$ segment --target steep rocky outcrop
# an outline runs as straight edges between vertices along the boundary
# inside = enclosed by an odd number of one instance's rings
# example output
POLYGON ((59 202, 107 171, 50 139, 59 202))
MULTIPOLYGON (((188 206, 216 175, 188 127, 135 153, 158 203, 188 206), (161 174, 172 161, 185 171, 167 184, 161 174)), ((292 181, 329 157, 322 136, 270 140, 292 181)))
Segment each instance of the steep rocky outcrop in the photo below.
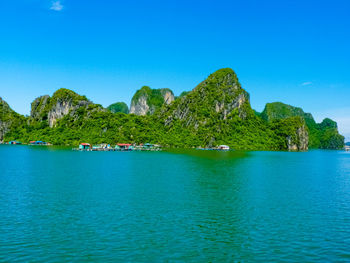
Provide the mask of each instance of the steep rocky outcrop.
POLYGON ((209 76, 206 80, 201 83, 190 92, 184 94, 180 97, 172 104, 162 109, 161 114, 165 120, 165 125, 169 125, 176 120, 180 120, 183 126, 183 127, 192 126, 198 127, 198 126, 207 124, 210 119, 226 120, 239 116, 239 118, 244 119, 253 114, 249 100, 249 95, 241 86, 236 75, 232 69, 226 68, 217 71, 209 76))
POLYGON ((8 117, 11 115, 11 111, 12 111, 7 103, 0 97, 0 142, 3 142, 4 137, 7 132, 9 131, 11 124, 11 119, 8 117))
POLYGON ((278 119, 286 119, 284 118, 299 116, 305 119, 305 121, 315 122, 313 117, 310 113, 306 113, 300 108, 289 105, 279 102, 276 102, 272 103, 267 103, 263 111, 260 116, 264 119, 268 121, 272 121, 278 119))
POLYGON ((45 95, 37 98, 31 103, 31 111, 30 115, 33 120, 38 120, 40 121, 45 120, 47 119, 48 109, 50 102, 50 97, 49 95, 45 95))
POLYGON ((308 130, 305 124, 300 127, 296 129, 298 130, 295 131, 294 139, 293 141, 293 136, 291 135, 287 137, 287 146, 289 151, 307 151, 309 142, 308 130))
POLYGON ((306 113, 300 108, 289 105, 279 102, 266 104, 264 111, 260 115, 260 117, 269 122, 298 116, 304 119, 308 130, 309 136, 309 147, 312 148, 340 149, 344 147, 344 137, 339 134, 336 122, 330 119, 326 118, 320 123, 316 123, 311 113, 306 113))
POLYGON ((26 118, 17 113, 11 109, 7 102, 5 102, 0 96, 0 140, 1 144, 3 142, 6 135, 12 132, 16 132, 19 134, 21 130, 26 123, 26 118))
POLYGON ((56 125, 57 121, 69 114, 69 115, 74 116, 77 111, 82 108, 86 108, 93 103, 86 98, 85 96, 81 96, 74 92, 70 90, 66 89, 59 89, 54 93, 52 97, 47 96, 42 96, 34 100, 31 105, 31 120, 40 121, 47 121, 51 128, 56 125))
POLYGON ((67 89, 61 89, 55 92, 52 97, 46 95, 33 100, 30 117, 24 117, 11 110, 7 103, 0 99, 0 141, 18 139, 24 142, 31 140, 44 140, 54 144, 77 145, 82 141, 93 143, 114 143, 120 141, 135 143, 149 142, 174 147, 214 147, 221 144, 228 144, 232 149, 306 151, 309 144, 319 148, 336 149, 344 144, 344 137, 339 135, 336 122, 326 118, 320 125, 316 123, 311 114, 305 113, 302 109, 281 103, 268 103, 263 113, 255 112, 251 107, 248 94, 241 86, 235 73, 232 69, 226 68, 215 72, 191 91, 183 93, 174 100, 174 96, 170 89, 152 89, 148 87, 144 87, 136 92, 132 100, 130 112, 135 114, 114 114, 113 112, 127 112, 127 106, 123 103, 116 103, 105 109, 100 105, 92 103, 87 98, 67 89))
POLYGON ((151 115, 164 104, 167 105, 174 101, 174 96, 173 92, 169 89, 152 89, 147 86, 145 86, 138 90, 135 94, 132 99, 130 109, 130 114, 143 115, 151 115))

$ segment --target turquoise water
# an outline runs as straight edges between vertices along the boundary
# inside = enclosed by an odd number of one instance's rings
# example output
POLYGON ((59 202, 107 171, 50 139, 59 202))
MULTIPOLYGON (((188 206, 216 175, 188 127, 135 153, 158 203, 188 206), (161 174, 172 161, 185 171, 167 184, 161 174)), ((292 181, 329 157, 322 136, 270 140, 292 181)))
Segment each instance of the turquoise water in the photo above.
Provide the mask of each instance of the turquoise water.
POLYGON ((1 146, 0 147, 0 262, 64 262, 231 262, 274 261, 285 262, 350 261, 350 153, 337 151, 313 151, 302 153, 274 152, 221 152, 207 151, 163 152, 77 152, 61 148, 31 146, 1 146))

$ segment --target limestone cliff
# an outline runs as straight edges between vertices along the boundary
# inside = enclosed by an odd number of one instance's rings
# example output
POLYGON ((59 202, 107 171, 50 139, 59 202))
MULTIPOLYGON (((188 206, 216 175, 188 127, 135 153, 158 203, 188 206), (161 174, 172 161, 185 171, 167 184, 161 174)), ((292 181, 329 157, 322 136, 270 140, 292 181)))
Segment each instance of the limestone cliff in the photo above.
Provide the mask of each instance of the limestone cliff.
POLYGON ((287 142, 288 150, 291 151, 307 151, 309 142, 308 130, 305 124, 295 130, 294 140, 292 135, 287 136, 287 142))
POLYGON ((47 121, 51 128, 55 126, 58 120, 69 114, 69 115, 74 116, 78 109, 82 108, 86 108, 93 103, 84 96, 81 96, 74 92, 70 90, 66 89, 59 89, 54 93, 52 97, 47 96, 42 96, 34 100, 31 105, 31 119, 37 121, 47 121))
POLYGON ((175 120, 181 120, 183 127, 192 126, 197 127, 201 125, 205 125, 211 119, 225 120, 238 116, 242 119, 244 119, 253 114, 249 100, 249 95, 241 86, 236 75, 233 70, 228 68, 219 70, 209 76, 206 80, 201 83, 190 92, 181 96, 172 104, 162 110, 162 114, 165 119, 165 125, 169 125, 175 120))
POLYGON ((21 129, 26 123, 26 118, 17 113, 11 109, 9 105, 0 97, 0 142, 2 143, 4 140, 5 136, 9 133, 13 132, 17 132, 19 134, 21 129))
POLYGON ((8 104, 0 97, 0 142, 3 142, 4 135, 8 132, 11 125, 11 121, 9 117, 10 113, 11 115, 11 110, 8 104))
POLYGON ((132 99, 130 109, 130 114, 143 115, 152 115, 158 109, 163 105, 167 105, 174 101, 174 96, 173 92, 169 89, 152 89, 147 86, 145 86, 138 90, 135 94, 132 99))
POLYGON ((31 103, 31 114, 30 112, 31 119, 36 120, 42 121, 43 120, 47 120, 48 109, 50 100, 50 96, 49 95, 45 95, 37 98, 31 103))
POLYGON ((298 116, 304 119, 308 130, 309 136, 309 147, 312 148, 337 149, 343 148, 344 144, 344 137, 338 133, 337 123, 330 119, 326 118, 320 123, 316 123, 311 113, 306 113, 300 108, 289 105, 279 102, 275 102, 273 103, 267 103, 264 110, 260 115, 260 117, 269 122, 298 116))

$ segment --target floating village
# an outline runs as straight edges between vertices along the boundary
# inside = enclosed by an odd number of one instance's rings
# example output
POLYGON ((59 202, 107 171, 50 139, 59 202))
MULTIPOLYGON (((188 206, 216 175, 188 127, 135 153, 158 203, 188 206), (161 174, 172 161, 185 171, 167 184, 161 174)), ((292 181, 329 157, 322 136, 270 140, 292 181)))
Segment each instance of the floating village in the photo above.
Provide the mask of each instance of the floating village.
POLYGON ((73 148, 73 150, 80 151, 161 151, 162 147, 160 145, 148 143, 138 145, 134 144, 124 143, 117 143, 114 147, 109 144, 104 144, 92 145, 89 143, 81 143, 78 148, 73 148))
POLYGON ((37 145, 46 146, 50 146, 53 144, 47 143, 49 142, 39 141, 31 141, 28 143, 23 143, 19 141, 10 141, 8 142, 0 143, 0 144, 15 145, 37 145))
MULTIPOLYGON (((163 147, 161 145, 148 143, 140 144, 138 145, 134 143, 133 144, 129 143, 119 143, 112 145, 106 143, 98 144, 94 145, 89 143, 80 143, 78 148, 74 148, 71 150, 78 151, 162 151, 163 147)), ((44 141, 31 141, 28 143, 22 143, 19 141, 10 141, 0 144, 16 145, 20 145, 45 146, 52 146, 52 144, 44 141)), ((229 151, 230 147, 226 145, 220 145, 215 147, 207 147, 205 148, 201 147, 195 148, 198 150, 210 150, 225 151, 229 151)))
MULTIPOLYGON (((95 145, 88 143, 80 143, 78 148, 74 148, 71 150, 78 151, 162 151, 162 145, 147 143, 138 145, 134 143, 133 144, 129 143, 118 143, 113 146, 109 144, 104 143, 95 145)), ((31 141, 28 143, 23 143, 19 141, 13 140, 15 141, 4 142, 0 142, 0 144, 15 145, 21 145, 44 146, 52 146, 52 144, 48 142, 42 141, 31 141)), ((214 147, 197 147, 196 150, 203 150, 210 151, 208 150, 225 151, 231 151, 230 147, 226 145, 221 145, 214 147)), ((350 151, 350 145, 345 145, 343 149, 348 152, 350 151)))

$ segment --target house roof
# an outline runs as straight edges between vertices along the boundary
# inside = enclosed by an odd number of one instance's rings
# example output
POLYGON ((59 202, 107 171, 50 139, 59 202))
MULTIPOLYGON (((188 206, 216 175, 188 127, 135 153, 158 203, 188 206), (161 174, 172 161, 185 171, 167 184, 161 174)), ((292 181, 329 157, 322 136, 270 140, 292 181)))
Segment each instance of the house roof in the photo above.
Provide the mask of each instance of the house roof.
POLYGON ((116 145, 120 146, 131 146, 131 144, 127 144, 120 143, 116 145))
POLYGON ((81 143, 80 145, 86 146, 90 146, 90 144, 88 143, 81 143))

